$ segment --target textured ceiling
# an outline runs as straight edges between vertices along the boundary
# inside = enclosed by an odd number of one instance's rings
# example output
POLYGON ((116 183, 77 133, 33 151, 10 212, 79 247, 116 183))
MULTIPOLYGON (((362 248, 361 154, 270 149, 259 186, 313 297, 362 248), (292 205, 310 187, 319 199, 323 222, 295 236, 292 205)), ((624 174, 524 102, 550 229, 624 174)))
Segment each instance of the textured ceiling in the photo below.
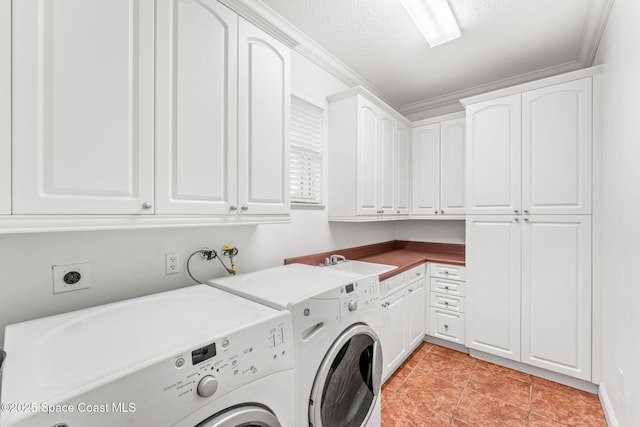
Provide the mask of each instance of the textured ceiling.
POLYGON ((457 95, 468 95, 591 65, 608 11, 612 0, 449 0, 461 30, 461 38, 434 48, 429 47, 398 0, 261 0, 269 7, 364 79, 396 107, 406 111, 434 106, 437 100, 453 99, 457 95))

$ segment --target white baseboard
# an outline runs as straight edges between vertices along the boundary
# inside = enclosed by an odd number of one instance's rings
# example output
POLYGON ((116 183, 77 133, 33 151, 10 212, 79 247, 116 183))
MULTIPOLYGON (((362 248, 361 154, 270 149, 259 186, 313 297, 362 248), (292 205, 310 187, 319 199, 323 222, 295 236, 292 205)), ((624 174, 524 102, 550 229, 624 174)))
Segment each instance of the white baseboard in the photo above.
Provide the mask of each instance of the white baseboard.
POLYGON ((475 358, 499 365, 526 373, 584 391, 594 394, 598 393, 598 386, 588 381, 582 380, 534 366, 511 360, 476 350, 470 348, 469 355, 475 358))
POLYGON ((609 427, 619 427, 617 420, 613 407, 609 398, 607 390, 604 383, 600 383, 598 390, 598 394, 603 411, 607 422, 609 427))

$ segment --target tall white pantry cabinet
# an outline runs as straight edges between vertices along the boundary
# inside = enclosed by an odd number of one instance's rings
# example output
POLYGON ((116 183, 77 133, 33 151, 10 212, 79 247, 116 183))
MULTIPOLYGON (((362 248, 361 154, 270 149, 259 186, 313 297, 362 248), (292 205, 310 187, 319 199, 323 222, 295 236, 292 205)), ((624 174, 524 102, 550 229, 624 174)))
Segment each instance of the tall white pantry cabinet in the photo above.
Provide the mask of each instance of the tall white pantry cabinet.
POLYGON ((493 98, 486 96, 465 100, 467 125, 467 199, 466 243, 469 302, 466 345, 470 348, 585 380, 591 380, 592 200, 592 77, 572 78, 569 74, 564 81, 540 81, 539 85, 493 98))
POLYGON ((74 0, 50 1, 22 0, 13 2, 13 74, 12 213, 16 215, 49 214, 261 215, 288 214, 288 134, 290 91, 290 49, 214 0, 74 0))

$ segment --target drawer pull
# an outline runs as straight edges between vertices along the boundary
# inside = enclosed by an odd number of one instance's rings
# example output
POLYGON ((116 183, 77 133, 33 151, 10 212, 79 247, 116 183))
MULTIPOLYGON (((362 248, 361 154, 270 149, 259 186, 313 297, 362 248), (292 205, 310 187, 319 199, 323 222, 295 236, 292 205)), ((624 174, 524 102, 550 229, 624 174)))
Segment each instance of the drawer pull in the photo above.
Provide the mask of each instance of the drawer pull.
POLYGON ((448 303, 450 302, 446 301, 445 300, 444 305, 448 306, 450 304, 448 303))
POLYGON ((449 326, 446 324, 444 324, 444 328, 447 329, 448 329, 449 326))
POLYGON ((449 271, 445 270, 444 269, 444 274, 447 275, 449 274, 449 271))
POLYGON ((445 290, 449 290, 449 286, 445 286, 444 288, 445 290))

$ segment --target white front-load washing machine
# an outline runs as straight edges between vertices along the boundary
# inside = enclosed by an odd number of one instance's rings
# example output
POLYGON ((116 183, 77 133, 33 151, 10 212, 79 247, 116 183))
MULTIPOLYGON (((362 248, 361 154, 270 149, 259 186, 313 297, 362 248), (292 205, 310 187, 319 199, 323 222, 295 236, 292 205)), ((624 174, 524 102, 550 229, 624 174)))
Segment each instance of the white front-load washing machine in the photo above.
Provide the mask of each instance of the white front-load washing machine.
POLYGON ((296 396, 295 403, 295 426, 330 427, 376 427, 380 425, 380 392, 382 369, 382 355, 379 337, 381 323, 379 281, 377 275, 364 275, 299 264, 290 264, 252 273, 209 280, 211 285, 279 310, 291 312, 293 316, 296 396))
POLYGON ((6 330, 4 347, 7 355, 3 368, 0 423, 3 427, 24 426, 55 427, 122 426, 234 427, 238 426, 295 427, 292 408, 294 396, 293 356, 291 315, 204 285, 190 287, 8 326, 6 330))

